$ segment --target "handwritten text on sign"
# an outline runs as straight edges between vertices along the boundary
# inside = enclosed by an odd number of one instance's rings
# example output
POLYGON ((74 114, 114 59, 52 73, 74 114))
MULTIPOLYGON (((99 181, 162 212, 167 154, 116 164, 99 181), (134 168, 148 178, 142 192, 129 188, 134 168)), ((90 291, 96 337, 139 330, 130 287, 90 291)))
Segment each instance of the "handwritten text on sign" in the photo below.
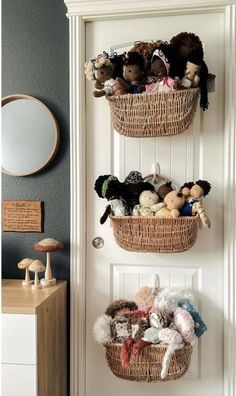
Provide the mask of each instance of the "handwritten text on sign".
POLYGON ((42 201, 15 201, 11 200, 7 201, 3 201, 2 218, 2 225, 3 231, 16 232, 42 232, 42 201))

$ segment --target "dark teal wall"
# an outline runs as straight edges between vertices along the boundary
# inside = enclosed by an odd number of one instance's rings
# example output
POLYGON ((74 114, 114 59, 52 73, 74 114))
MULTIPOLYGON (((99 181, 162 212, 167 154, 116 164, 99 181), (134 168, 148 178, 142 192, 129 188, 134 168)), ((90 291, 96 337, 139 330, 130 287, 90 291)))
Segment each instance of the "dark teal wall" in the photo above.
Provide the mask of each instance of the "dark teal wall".
POLYGON ((32 247, 34 243, 46 237, 52 237, 64 243, 66 249, 52 255, 52 264, 54 273, 58 279, 69 279, 69 241, 70 233, 69 229, 70 219, 69 148, 69 43, 68 20, 66 16, 66 9, 62 0, 2 0, 2 96, 18 93, 31 95, 43 101, 55 115, 59 123, 61 140, 59 150, 52 164, 39 174, 27 177, 14 177, 2 175, 2 199, 13 199, 40 200, 44 201, 45 214, 44 233, 3 233, 2 242, 2 277, 7 278, 23 278, 23 273, 15 267, 17 262, 26 257, 36 257, 45 260, 45 256, 34 251, 32 247))

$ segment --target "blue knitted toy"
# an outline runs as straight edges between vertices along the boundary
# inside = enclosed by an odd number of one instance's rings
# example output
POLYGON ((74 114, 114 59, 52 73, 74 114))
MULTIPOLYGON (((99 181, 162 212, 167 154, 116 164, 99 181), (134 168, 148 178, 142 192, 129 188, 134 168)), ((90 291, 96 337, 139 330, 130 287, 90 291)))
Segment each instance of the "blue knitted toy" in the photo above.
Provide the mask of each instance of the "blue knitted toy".
POLYGON ((186 309, 191 315, 194 321, 194 330, 197 337, 199 337, 207 330, 207 326, 206 325, 202 319, 200 315, 195 309, 188 299, 184 298, 180 300, 178 304, 181 308, 186 309))

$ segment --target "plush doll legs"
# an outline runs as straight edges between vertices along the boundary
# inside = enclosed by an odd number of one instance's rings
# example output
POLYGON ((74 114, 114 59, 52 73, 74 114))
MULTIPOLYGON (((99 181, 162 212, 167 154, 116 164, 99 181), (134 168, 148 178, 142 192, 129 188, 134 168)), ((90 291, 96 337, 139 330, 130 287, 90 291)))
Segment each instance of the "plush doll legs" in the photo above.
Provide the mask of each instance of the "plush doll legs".
POLYGON ((196 213, 198 213, 200 218, 202 222, 204 227, 206 228, 210 228, 211 224, 210 223, 209 217, 207 216, 206 212, 203 207, 201 203, 200 202, 196 202, 193 206, 193 211, 196 213))

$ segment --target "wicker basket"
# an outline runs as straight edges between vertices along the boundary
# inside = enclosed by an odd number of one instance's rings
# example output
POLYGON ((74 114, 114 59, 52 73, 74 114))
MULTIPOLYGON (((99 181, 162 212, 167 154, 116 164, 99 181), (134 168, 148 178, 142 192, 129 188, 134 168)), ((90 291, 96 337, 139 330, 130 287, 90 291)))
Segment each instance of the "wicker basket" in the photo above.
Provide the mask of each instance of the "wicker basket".
POLYGON ((191 248, 194 244, 197 238, 197 234, 199 226, 199 220, 198 216, 187 217, 179 217, 175 219, 169 218, 164 218, 148 217, 150 218, 129 216, 120 217, 110 216, 114 235, 117 244, 125 250, 139 252, 152 252, 167 253, 182 252, 191 248))
POLYGON ((189 89, 164 93, 135 94, 131 94, 116 96, 107 96, 111 111, 112 122, 114 129, 122 135, 130 137, 150 137, 169 136, 178 134, 187 129, 192 122, 196 108, 199 92, 198 88, 189 89))
POLYGON ((138 357, 132 357, 129 368, 123 368, 121 364, 120 355, 120 351, 122 344, 112 343, 105 344, 106 352, 106 357, 108 365, 113 373, 115 375, 120 378, 132 381, 145 382, 151 382, 175 380, 182 377, 187 371, 191 361, 192 346, 190 344, 186 344, 183 348, 174 352, 169 367, 168 374, 165 379, 161 379, 160 375, 161 373, 163 357, 166 351, 167 346, 156 345, 152 345, 145 348, 138 357))

